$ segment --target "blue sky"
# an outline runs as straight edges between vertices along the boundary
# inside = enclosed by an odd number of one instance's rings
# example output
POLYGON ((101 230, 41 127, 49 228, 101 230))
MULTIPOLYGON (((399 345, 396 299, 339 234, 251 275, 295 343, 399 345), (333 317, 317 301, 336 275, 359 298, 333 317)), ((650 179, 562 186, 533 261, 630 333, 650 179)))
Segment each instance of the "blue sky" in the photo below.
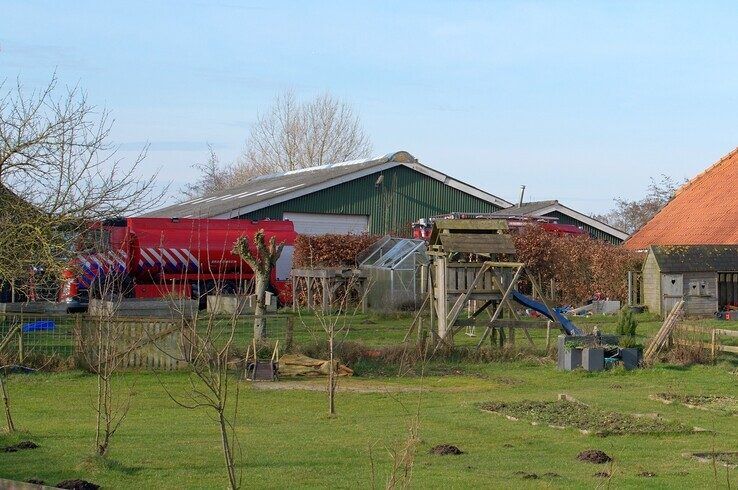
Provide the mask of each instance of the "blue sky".
POLYGON ((196 176, 191 164, 205 160, 210 142, 225 162, 238 155, 258 110, 266 108, 276 93, 291 88, 303 99, 327 90, 355 105, 378 154, 405 149, 428 165, 512 201, 524 183, 530 199, 557 199, 584 212, 599 212, 611 207, 613 197, 639 198, 645 192, 649 177, 665 173, 680 178, 693 176, 738 145, 738 6, 730 2, 408 2, 241 2, 237 1, 117 2, 54 2, 1 0, 0 5, 0 78, 20 79, 29 87, 41 85, 56 71, 61 83, 83 86, 93 103, 111 110, 116 121, 113 137, 130 159, 145 141, 152 143, 145 171, 161 168, 160 180, 173 182, 173 191, 196 176))

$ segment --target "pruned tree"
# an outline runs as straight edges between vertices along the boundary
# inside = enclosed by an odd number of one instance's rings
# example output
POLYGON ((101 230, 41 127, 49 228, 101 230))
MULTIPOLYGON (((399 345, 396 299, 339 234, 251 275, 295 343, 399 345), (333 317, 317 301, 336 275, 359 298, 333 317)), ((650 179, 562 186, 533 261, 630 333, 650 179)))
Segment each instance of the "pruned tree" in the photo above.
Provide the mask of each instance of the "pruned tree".
POLYGON ((682 183, 669 176, 662 174, 658 180, 651 178, 651 182, 648 187, 647 195, 639 200, 630 200, 619 198, 615 199, 615 208, 603 214, 592 216, 595 218, 630 234, 637 230, 646 223, 672 199, 682 183))
POLYGON ((204 313, 204 318, 196 311, 192 317, 188 311, 180 309, 181 352, 177 358, 171 353, 167 353, 178 361, 187 363, 190 375, 189 386, 184 393, 176 394, 162 381, 163 386, 169 396, 179 407, 190 410, 206 410, 213 414, 219 429, 220 442, 229 488, 235 490, 241 486, 241 475, 237 470, 241 450, 236 431, 238 416, 239 394, 239 384, 235 382, 235 389, 231 387, 230 361, 234 354, 234 340, 238 322, 238 311, 227 317, 219 317, 211 312, 204 313))
POLYGON ((258 114, 255 122, 251 127, 243 153, 230 165, 221 165, 210 147, 210 157, 205 164, 195 166, 201 173, 198 183, 183 190, 186 195, 192 197, 236 186, 255 176, 284 172, 367 157, 371 154, 372 145, 362 126, 360 118, 351 105, 327 93, 318 96, 307 102, 300 102, 292 91, 287 91, 276 96, 271 106, 265 112, 258 114))
POLYGON ((266 244, 264 230, 261 229, 255 233, 253 241, 255 250, 251 250, 247 237, 239 237, 234 244, 233 253, 239 256, 247 263, 254 273, 255 283, 254 289, 255 299, 255 312, 254 335, 255 339, 263 339, 266 335, 266 320, 265 315, 266 311, 265 298, 266 289, 269 283, 271 272, 281 254, 284 247, 284 243, 277 244, 273 235, 266 244))
POLYGON ((166 190, 157 186, 156 176, 141 177, 146 148, 130 163, 118 155, 118 147, 108 142, 113 122, 107 110, 96 108, 88 102, 86 94, 77 87, 60 89, 55 75, 43 89, 28 91, 19 81, 12 87, 0 82, 0 237, 0 281, 17 282, 19 288, 28 283, 32 271, 58 282, 61 270, 67 266, 79 236, 91 222, 110 217, 134 214, 149 208, 160 202, 166 190))

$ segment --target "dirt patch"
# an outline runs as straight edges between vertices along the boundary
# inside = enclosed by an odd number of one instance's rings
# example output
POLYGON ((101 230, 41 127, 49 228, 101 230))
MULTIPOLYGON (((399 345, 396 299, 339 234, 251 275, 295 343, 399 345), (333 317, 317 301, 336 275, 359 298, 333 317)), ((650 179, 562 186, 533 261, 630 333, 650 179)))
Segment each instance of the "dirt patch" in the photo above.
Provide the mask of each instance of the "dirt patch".
POLYGON ((732 396, 714 395, 694 395, 665 392, 652 395, 650 398, 667 404, 678 403, 690 408, 721 412, 734 415, 738 415, 738 399, 732 396))
POLYGON ((637 474, 641 477, 651 478, 656 476, 656 474, 652 472, 648 471, 643 471, 637 474))
POLYGON ((717 464, 731 468, 738 468, 738 452, 693 452, 691 453, 683 453, 685 457, 691 458, 703 463, 712 463, 713 461, 717 464))
MULTIPOLYGON (((260 382, 251 384, 252 389, 263 390, 293 390, 316 391, 326 391, 326 382, 324 378, 318 381, 290 381, 260 382)), ((399 393, 428 391, 419 387, 405 386, 390 386, 378 384, 364 383, 360 385, 348 385, 339 383, 337 391, 343 393, 399 393)))
POLYGON ((542 476, 548 478, 559 478, 560 476, 560 475, 554 472, 547 472, 542 475, 542 476))
POLYGON ((610 473, 608 472, 598 472, 593 475, 594 476, 600 478, 608 478, 610 477, 610 473))
POLYGON ((100 488, 99 485, 83 480, 79 479, 72 479, 68 480, 65 480, 56 484, 56 488, 75 490, 97 490, 100 488))
POLYGON ((35 449, 39 447, 37 444, 31 441, 21 441, 19 443, 2 448, 2 452, 6 452, 7 453, 21 451, 19 450, 35 449))
POLYGON ((578 429, 584 433, 602 436, 632 434, 690 433, 693 429, 681 424, 664 420, 659 417, 640 417, 623 413, 606 411, 568 400, 546 401, 535 401, 525 400, 517 402, 489 402, 481 405, 481 409, 499 414, 513 420, 524 419, 535 425, 545 424, 557 428, 563 428, 570 427, 578 429))
POLYGON ((498 376, 491 378, 493 381, 501 385, 508 386, 519 386, 524 384, 523 380, 517 378, 504 376, 498 376))
POLYGON ((604 464, 608 462, 612 461, 612 458, 603 451, 591 449, 580 452, 577 456, 578 461, 593 463, 596 464, 604 464))
POLYGON ((440 444, 442 445, 437 445, 430 449, 430 454, 443 456, 446 455, 460 455, 465 453, 456 446, 447 444, 440 444))
POLYGON ((26 483, 37 485, 44 485, 47 483, 43 480, 38 479, 34 478, 32 478, 27 480, 26 479, 26 483))

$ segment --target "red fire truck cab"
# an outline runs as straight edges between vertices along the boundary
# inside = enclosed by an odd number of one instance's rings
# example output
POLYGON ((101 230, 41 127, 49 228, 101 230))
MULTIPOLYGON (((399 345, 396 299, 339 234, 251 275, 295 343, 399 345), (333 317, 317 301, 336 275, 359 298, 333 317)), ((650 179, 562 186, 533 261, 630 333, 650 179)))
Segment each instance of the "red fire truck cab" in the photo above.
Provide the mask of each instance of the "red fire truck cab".
POLYGON ((90 297, 99 297, 113 289, 127 298, 156 298, 174 295, 198 299, 204 304, 205 295, 217 289, 225 294, 245 291, 253 277, 253 271, 240 257, 232 253, 233 244, 240 237, 246 237, 253 248, 254 233, 263 228, 267 242, 273 236, 278 243, 284 243, 284 249, 272 272, 270 286, 282 302, 288 301, 291 293, 288 284, 296 235, 291 221, 271 220, 255 221, 232 219, 127 218, 103 222, 91 227, 80 244, 77 255, 72 265, 65 274, 65 284, 61 291, 60 300, 67 303, 69 310, 86 308, 90 297))

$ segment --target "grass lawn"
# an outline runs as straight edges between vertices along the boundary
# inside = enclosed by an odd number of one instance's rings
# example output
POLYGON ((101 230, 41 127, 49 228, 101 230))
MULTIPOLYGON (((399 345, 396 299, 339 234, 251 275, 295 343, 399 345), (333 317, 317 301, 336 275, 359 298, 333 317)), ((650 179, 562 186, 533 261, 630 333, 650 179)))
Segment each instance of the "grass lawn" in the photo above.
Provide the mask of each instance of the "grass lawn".
MULTIPOLYGON (((613 472, 609 483, 619 488, 683 488, 726 487, 725 468, 719 467, 716 479, 711 465, 683 458, 683 452, 738 451, 738 418, 730 413, 689 408, 679 403, 667 405, 648 397, 663 391, 680 395, 714 395, 738 397, 738 378, 735 357, 725 357, 717 366, 662 366, 629 372, 618 370, 603 373, 557 372, 551 361, 535 360, 481 364, 446 364, 434 362, 426 378, 385 376, 380 369, 339 381, 338 416, 327 418, 323 380, 298 380, 279 383, 291 389, 274 390, 240 381, 239 426, 244 487, 269 488, 306 487, 371 487, 373 455, 377 486, 383 487, 391 465, 388 449, 403 444, 413 414, 420 412, 420 441, 411 482, 415 488, 567 487, 592 488, 607 482, 594 473, 613 472), (709 429, 709 433, 597 436, 509 419, 479 409, 484 402, 552 401, 563 392, 597 409, 628 414, 661 414, 666 421, 709 429), (589 449, 601 449, 614 458, 612 466, 578 462, 577 453, 589 449), (429 455, 431 446, 454 443, 466 453, 459 456, 429 455), (639 476, 644 472, 655 473, 653 477, 639 476)), ((109 488, 225 488, 218 428, 208 412, 179 409, 166 394, 162 384, 175 393, 184 393, 189 383, 186 373, 124 373, 114 382, 121 390, 131 386, 135 396, 127 419, 114 438, 107 463, 93 459, 95 377, 78 371, 9 376, 7 382, 17 427, 25 432, 14 437, 0 436, 0 447, 28 438, 41 446, 37 449, 0 454, 0 477, 18 480, 37 478, 52 484, 68 478, 83 478, 109 488)), ((349 338, 374 346, 397 344, 403 337, 411 319, 408 315, 391 318, 360 316, 351 319, 349 338)), ((310 341, 318 320, 308 315, 295 325, 297 341, 310 341)), ((612 316, 574 320, 588 331, 596 324, 605 332, 615 329, 612 316)), ((651 336, 661 323, 656 319, 642 315, 639 334, 651 336)), ((545 330, 534 330, 535 344, 542 345, 545 330)), ((708 322, 710 326, 730 327, 738 322, 708 322)), ((458 334, 459 343, 472 343, 477 339, 458 334)), ((732 481, 738 482, 738 471, 732 470, 732 481)))
MULTIPOLYGON (((677 404, 663 405, 648 396, 663 391, 690 394, 738 395, 738 379, 729 366, 679 368, 666 366, 631 372, 618 371, 594 374, 556 372, 551 364, 515 362, 480 365, 446 366, 449 374, 424 378, 342 378, 340 386, 374 392, 338 394, 338 417, 326 417, 326 395, 320 391, 255 389, 242 381, 238 432, 244 456, 240 466, 246 486, 259 488, 314 487, 368 487, 372 478, 368 447, 372 445, 379 486, 383 486, 391 463, 386 449, 403 441, 412 414, 420 404, 420 444, 413 475, 414 488, 458 488, 511 486, 591 488, 603 482, 593 474, 610 470, 609 466, 578 462, 575 456, 585 449, 601 449, 615 458, 611 483, 619 488, 654 487, 716 487, 711 465, 684 459, 681 452, 738 449, 737 418, 727 415, 692 409, 677 404), (626 413, 660 413, 667 419, 716 431, 712 433, 599 437, 511 420, 477 409, 485 401, 551 400, 563 392, 593 406, 626 413), (459 456, 434 456, 427 453, 432 446, 445 443, 458 445, 466 454, 459 456), (524 479, 516 472, 537 473, 539 480, 524 479), (422 384, 426 392, 400 392, 404 388, 416 388, 422 384), (651 478, 637 475, 645 471, 657 474, 651 478)), ((0 476, 18 480, 39 478, 51 483, 68 478, 83 478, 111 488, 224 488, 217 428, 206 412, 180 410, 166 395, 160 382, 177 392, 186 389, 186 374, 126 373, 117 386, 134 385, 135 397, 129 416, 114 440, 108 465, 85 463, 92 452, 94 377, 78 372, 56 374, 12 375, 8 382, 18 427, 28 432, 21 435, 41 445, 38 449, 7 453, 0 457, 0 476)), ((718 486, 725 485, 725 469, 720 468, 718 486)), ((296 386, 312 386, 316 381, 293 381, 296 386)))

